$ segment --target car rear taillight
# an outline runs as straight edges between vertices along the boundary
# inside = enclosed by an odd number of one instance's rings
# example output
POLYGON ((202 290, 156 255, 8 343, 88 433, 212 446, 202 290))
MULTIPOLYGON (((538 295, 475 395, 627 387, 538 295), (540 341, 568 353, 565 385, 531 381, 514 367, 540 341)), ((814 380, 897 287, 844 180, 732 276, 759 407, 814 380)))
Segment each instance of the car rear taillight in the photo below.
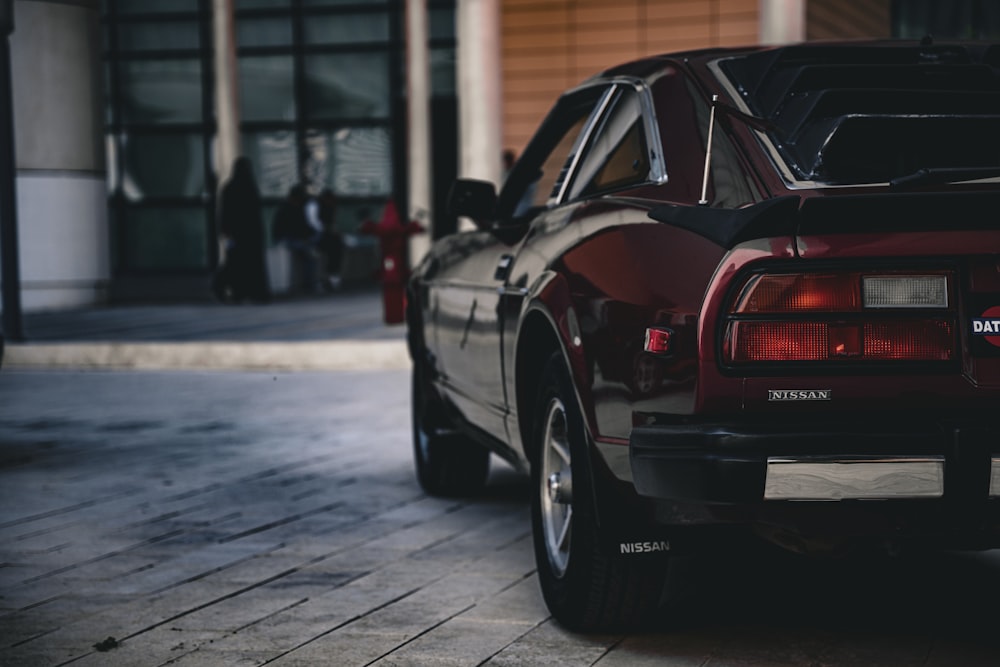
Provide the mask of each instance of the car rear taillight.
POLYGON ((745 287, 735 308, 736 312, 757 313, 775 313, 821 311, 854 311, 859 309, 859 291, 856 287, 856 276, 852 274, 764 274, 752 277, 745 287))
POLYGON ((729 309, 723 337, 723 359, 728 364, 753 364, 779 362, 855 363, 860 362, 948 362, 956 357, 955 313, 950 307, 951 273, 873 273, 851 272, 793 273, 757 273, 746 279, 729 309))

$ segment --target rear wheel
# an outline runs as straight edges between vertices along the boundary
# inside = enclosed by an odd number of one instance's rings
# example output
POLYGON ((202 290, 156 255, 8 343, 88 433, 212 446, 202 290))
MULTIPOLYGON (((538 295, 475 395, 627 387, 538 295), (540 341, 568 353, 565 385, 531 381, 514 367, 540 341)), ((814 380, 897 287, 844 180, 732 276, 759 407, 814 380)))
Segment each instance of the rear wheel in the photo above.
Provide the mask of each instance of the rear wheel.
POLYGON ((411 405, 414 458, 417 477, 422 488, 431 495, 451 497, 471 495, 481 490, 485 484, 489 470, 489 451, 466 436, 451 429, 437 394, 425 379, 425 371, 415 362, 412 375, 411 405))
POLYGON ((597 515, 583 421, 576 403, 569 375, 559 354, 555 354, 546 364, 536 404, 532 469, 532 516, 535 558, 543 596, 552 615, 563 626, 576 631, 610 631, 634 628, 652 619, 662 590, 667 564, 661 560, 625 564, 608 552, 599 539, 597 515))

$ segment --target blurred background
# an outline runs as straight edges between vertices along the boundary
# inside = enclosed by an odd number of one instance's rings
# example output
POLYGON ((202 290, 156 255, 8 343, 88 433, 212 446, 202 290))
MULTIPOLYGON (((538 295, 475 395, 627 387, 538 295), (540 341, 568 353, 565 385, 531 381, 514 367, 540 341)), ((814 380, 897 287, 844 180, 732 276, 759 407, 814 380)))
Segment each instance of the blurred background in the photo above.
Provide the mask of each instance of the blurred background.
POLYGON ((0 102, 13 110, 16 216, 0 223, 17 227, 21 301, 26 311, 115 303, 208 299, 207 280, 220 261, 215 198, 234 156, 246 155, 253 161, 268 220, 292 184, 303 182, 314 193, 327 186, 339 197, 335 227, 349 239, 341 274, 346 283, 371 283, 378 262, 376 240, 356 233, 365 219, 379 220, 388 200, 432 232, 418 243, 453 232, 457 222, 444 214, 443 200, 455 175, 502 180, 502 152, 519 153, 559 93, 609 65, 650 54, 689 49, 830 39, 878 38, 995 39, 1000 35, 1000 3, 983 0, 613 0, 1 0, 12 9, 13 31, 8 35, 12 98, 0 102))

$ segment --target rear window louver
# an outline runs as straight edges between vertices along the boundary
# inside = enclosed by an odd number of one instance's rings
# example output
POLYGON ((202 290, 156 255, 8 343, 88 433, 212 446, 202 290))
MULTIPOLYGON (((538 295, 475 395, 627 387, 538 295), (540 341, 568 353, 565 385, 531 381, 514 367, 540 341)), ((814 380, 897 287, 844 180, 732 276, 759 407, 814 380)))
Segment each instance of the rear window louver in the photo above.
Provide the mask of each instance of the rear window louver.
POLYGON ((806 45, 780 48, 726 60, 720 64, 753 114, 772 123, 771 139, 799 179, 833 183, 883 182, 923 169, 1000 167, 1000 47, 922 46, 901 43, 882 46, 838 46, 806 45))

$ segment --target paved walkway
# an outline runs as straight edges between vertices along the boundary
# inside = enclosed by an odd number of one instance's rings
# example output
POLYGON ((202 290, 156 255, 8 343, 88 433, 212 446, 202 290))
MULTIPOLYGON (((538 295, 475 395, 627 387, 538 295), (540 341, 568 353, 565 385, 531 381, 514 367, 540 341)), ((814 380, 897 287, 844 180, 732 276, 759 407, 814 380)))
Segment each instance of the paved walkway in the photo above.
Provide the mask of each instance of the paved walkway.
POLYGON ((469 499, 434 499, 420 492, 411 469, 405 327, 382 323, 379 292, 367 291, 255 306, 202 305, 119 307, 26 315, 27 342, 9 345, 0 379, 0 667, 239 665, 243 664, 446 667, 552 665, 611 667, 724 667, 810 665, 996 665, 995 624, 989 610, 1000 592, 1000 550, 977 554, 922 554, 888 561, 818 562, 735 551, 696 560, 689 579, 699 595, 671 613, 672 622, 640 634, 577 636, 554 624, 540 599, 532 554, 525 479, 498 464, 485 493, 469 499), (324 367, 338 372, 279 372, 324 367), (177 367, 227 372, 170 372, 177 367), (161 371, 103 372, 125 367, 161 371))
POLYGON ((552 621, 541 598, 532 553, 527 481, 498 462, 483 493, 465 499, 428 498, 416 483, 411 460, 407 370, 316 372, 0 371, 0 667, 211 667, 245 665, 300 667, 784 667, 814 665, 828 667, 976 667, 997 665, 995 601, 1000 593, 1000 558, 995 551, 982 554, 921 554, 893 560, 804 560, 745 548, 696 560, 686 579, 698 594, 650 631, 625 635, 574 635, 552 621))
POLYGON ((3 363, 7 368, 87 368, 289 370, 351 370, 369 368, 403 368, 409 365, 405 344, 405 325, 383 323, 381 293, 376 287, 313 297, 277 300, 267 305, 227 305, 214 303, 99 307, 73 310, 30 313, 24 315, 25 342, 8 342, 3 363))

